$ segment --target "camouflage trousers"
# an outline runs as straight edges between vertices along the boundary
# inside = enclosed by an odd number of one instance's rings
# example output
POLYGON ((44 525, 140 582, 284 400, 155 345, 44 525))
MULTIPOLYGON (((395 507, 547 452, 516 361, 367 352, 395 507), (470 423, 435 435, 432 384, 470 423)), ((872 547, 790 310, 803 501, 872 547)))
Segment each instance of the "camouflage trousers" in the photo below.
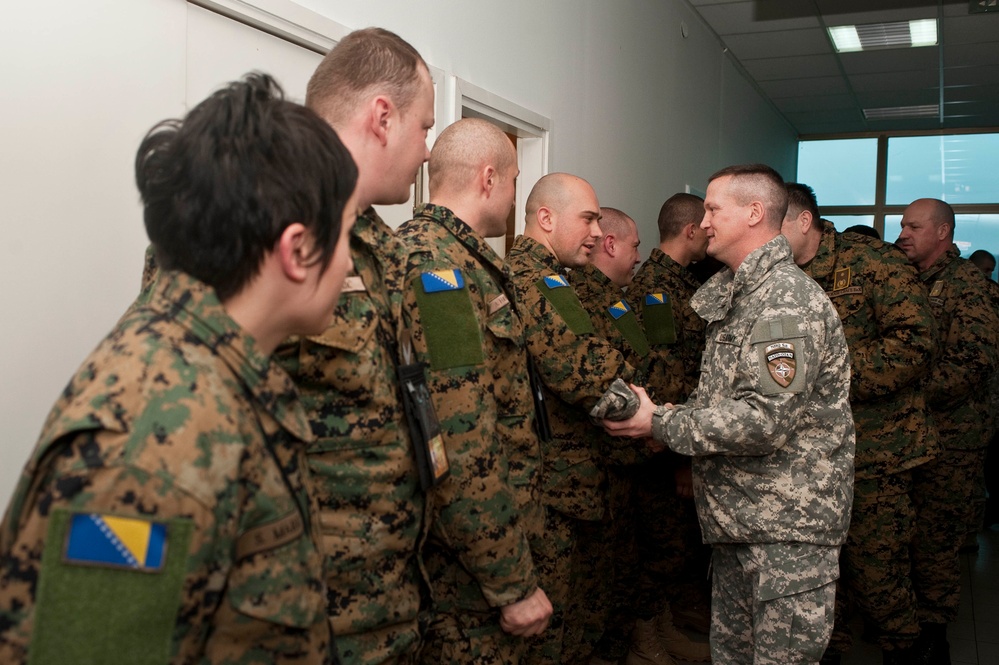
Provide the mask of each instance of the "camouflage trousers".
POLYGON ((418 654, 421 643, 418 637, 419 631, 416 620, 409 624, 404 624, 402 628, 393 626, 363 633, 357 633, 345 635, 335 634, 335 643, 338 651, 339 661, 342 665, 415 665, 418 661, 418 654))
POLYGON ((613 519, 609 515, 600 521, 578 521, 576 528, 577 540, 570 567, 570 588, 566 614, 562 656, 562 665, 574 665, 586 663, 601 637, 610 614, 615 576, 617 553, 615 547, 613 519))
POLYGON ((713 575, 710 643, 712 664, 719 665, 802 665, 819 663, 832 631, 839 548, 795 543, 782 544, 734 545, 715 544, 712 557, 713 575))
POLYGON ((949 623, 957 618, 960 596, 960 561, 958 551, 965 537, 972 508, 971 501, 977 475, 983 469, 985 449, 975 450, 944 450, 933 460, 913 470, 913 498, 916 520, 913 548, 913 583, 919 605, 919 618, 921 622, 936 623, 949 623))
POLYGON ((554 609, 548 628, 540 635, 530 639, 523 662, 533 665, 561 665, 565 627, 566 610, 569 596, 571 561, 576 542, 576 529, 580 521, 550 508, 545 507, 545 537, 537 547, 532 547, 533 560, 540 587, 544 590, 554 609))
MULTIPOLYGON (((500 665, 506 663, 519 663, 527 648, 527 640, 507 634, 500 628, 500 612, 489 606, 476 579, 469 573, 453 550, 431 537, 423 547, 423 560, 431 585, 436 615, 426 630, 420 660, 425 665, 475 663, 479 665, 500 665)), ((541 544, 532 542, 532 546, 541 544)))
MULTIPOLYGON (((912 473, 906 472, 875 479, 859 479, 855 481, 853 507, 847 541, 842 550, 840 560, 842 576, 840 581, 869 626, 875 628, 879 646, 887 649, 908 647, 919 635, 916 595, 912 583, 912 564, 910 554, 913 535, 914 514, 910 496, 912 489, 912 473)), ((844 640, 839 637, 844 631, 848 634, 845 613, 837 611, 833 643, 849 645, 849 636, 844 640)), ((837 597, 838 606, 842 599, 837 597)))
POLYGON ((497 613, 462 612, 453 615, 445 614, 438 615, 430 625, 419 661, 424 665, 518 665, 528 649, 528 640, 505 633, 500 627, 497 613))

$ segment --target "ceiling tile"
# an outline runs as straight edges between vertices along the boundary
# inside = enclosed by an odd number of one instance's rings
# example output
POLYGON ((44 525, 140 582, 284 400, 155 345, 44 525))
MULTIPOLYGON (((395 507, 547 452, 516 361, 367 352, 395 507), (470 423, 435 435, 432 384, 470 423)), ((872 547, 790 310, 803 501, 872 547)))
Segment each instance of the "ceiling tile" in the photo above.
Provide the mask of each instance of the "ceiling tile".
POLYGON ((856 96, 857 103, 863 108, 880 108, 898 106, 914 106, 934 104, 939 104, 939 90, 935 87, 922 89, 887 91, 880 90, 859 92, 856 96))
POLYGON ((882 90, 887 91, 929 88, 939 84, 939 73, 935 70, 922 70, 902 73, 880 73, 851 75, 848 81, 855 92, 874 91, 882 90))
POLYGON ((786 97, 796 97, 806 95, 848 93, 848 88, 842 77, 815 77, 817 78, 789 79, 759 82, 760 87, 772 98, 776 99, 786 97))
POLYGON ((945 101, 969 101, 980 100, 987 101, 995 105, 998 113, 999 111, 999 84, 990 85, 945 86, 945 101))
POLYGON ((743 60, 742 64, 758 82, 781 79, 835 76, 841 75, 834 55, 824 55, 802 56, 791 58, 770 58, 755 60, 743 60))
POLYGON ((957 85, 990 85, 999 84, 999 65, 989 65, 985 66, 944 68, 944 86, 957 85))
POLYGON ((957 44, 989 42, 999 42, 999 12, 994 13, 970 15, 960 17, 944 18, 943 41, 946 50, 957 44))
POLYGON ((826 32, 820 29, 805 29, 805 30, 741 34, 724 37, 724 44, 741 60, 766 58, 776 55, 783 57, 792 57, 804 55, 831 54, 832 48, 826 32))
POLYGON ((818 94, 807 96, 779 98, 773 101, 782 113, 800 112, 816 110, 827 110, 856 108, 856 103, 853 97, 845 94, 835 95, 818 94))
POLYGON ((844 53, 839 55, 844 70, 849 74, 860 74, 909 71, 923 69, 933 69, 939 66, 939 47, 922 47, 920 48, 890 49, 851 53, 844 53))
POLYGON ((985 64, 994 64, 999 62, 999 42, 986 43, 949 45, 944 47, 944 68, 967 66, 979 66, 985 64))

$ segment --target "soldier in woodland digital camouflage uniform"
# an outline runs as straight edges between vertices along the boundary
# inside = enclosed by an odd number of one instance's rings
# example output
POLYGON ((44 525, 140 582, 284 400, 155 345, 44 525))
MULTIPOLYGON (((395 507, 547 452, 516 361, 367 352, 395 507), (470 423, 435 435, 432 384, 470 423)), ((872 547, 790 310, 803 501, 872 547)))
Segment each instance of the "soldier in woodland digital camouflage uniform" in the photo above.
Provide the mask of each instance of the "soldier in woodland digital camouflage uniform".
POLYGON ((265 75, 252 75, 213 94, 183 120, 158 124, 143 141, 136 160, 136 176, 145 207, 145 223, 161 270, 144 303, 133 305, 77 372, 52 410, 0 528, 0 661, 7 664, 92 663, 333 664, 336 650, 325 614, 325 584, 317 538, 318 521, 301 443, 313 439, 292 380, 270 359, 270 352, 289 334, 318 332, 329 322, 334 300, 351 263, 345 242, 356 213, 356 167, 335 134, 312 112, 281 98, 280 89, 265 75))
MULTIPOLYGON (((591 663, 616 662, 628 653, 630 635, 634 626, 633 598, 638 572, 635 512, 632 477, 635 463, 649 459, 649 451, 635 446, 623 447, 595 426, 589 436, 596 437, 602 452, 602 465, 607 475, 609 508, 602 521, 581 522, 573 566, 568 626, 579 632, 566 640, 575 648, 575 653, 563 653, 565 662, 581 662, 593 652, 591 663)), ((602 236, 592 252, 589 263, 572 272, 572 284, 598 335, 604 338, 640 371, 648 356, 648 344, 635 316, 633 307, 623 290, 630 282, 639 259, 640 240, 635 222, 620 210, 602 206, 600 222, 602 236)), ((637 377, 633 380, 644 384, 644 379, 637 377)))
POLYGON ((416 209, 415 218, 397 231, 408 252, 403 315, 412 333, 416 359, 426 363, 430 391, 441 426, 451 475, 429 494, 432 528, 422 554, 430 577, 435 613, 420 659, 428 665, 443 663, 517 664, 528 645, 524 638, 541 633, 553 610, 535 575, 531 551, 543 538, 544 516, 540 493, 541 450, 534 428, 534 407, 522 327, 503 276, 501 261, 484 237, 502 237, 515 200, 517 169, 516 149, 500 129, 481 119, 463 119, 448 127, 437 139, 429 160, 430 202, 416 209))
MULTIPOLYGON (((911 266, 890 263, 869 244, 849 240, 820 218, 814 194, 805 184, 787 183, 789 203, 783 226, 797 264, 825 290, 840 316, 851 353, 851 404, 856 430, 854 501, 848 538, 841 555, 842 580, 884 652, 885 663, 928 663, 926 649, 913 646, 919 634, 916 596, 912 585, 910 553, 913 526, 912 471, 937 454, 936 430, 928 414, 921 384, 929 371, 936 348, 936 329, 924 288, 911 266)), ((848 626, 836 627, 846 633, 844 646, 849 647, 848 626)))
POLYGON ((356 272, 347 278, 331 325, 319 335, 293 341, 278 352, 299 387, 317 440, 308 449, 309 466, 316 478, 321 508, 322 546, 328 565, 329 616, 343 661, 349 664, 405 663, 415 661, 420 639, 419 617, 423 587, 417 552, 423 526, 424 502, 397 376, 401 339, 401 281, 405 258, 402 246, 370 206, 406 202, 417 171, 429 155, 425 136, 434 123, 433 88, 426 65, 414 48, 391 32, 375 28, 352 32, 327 54, 308 84, 306 102, 335 129, 359 166, 358 196, 361 213, 349 242, 356 272))
POLYGON ((638 403, 625 385, 622 393, 611 387, 617 379, 631 380, 634 371, 621 354, 595 333, 593 325, 563 272, 566 267, 579 268, 588 262, 590 253, 601 235, 598 224, 600 210, 594 190, 585 180, 569 174, 557 173, 544 176, 533 188, 526 206, 527 219, 525 233, 516 239, 503 267, 513 284, 529 352, 539 372, 551 421, 551 438, 542 444, 543 503, 546 509, 546 536, 543 549, 535 553, 535 563, 555 611, 548 632, 532 644, 527 661, 533 663, 561 663, 566 602, 569 594, 570 562, 580 521, 601 521, 606 511, 606 479, 601 464, 601 454, 588 412, 594 408, 612 418, 628 417, 638 403))
MULTIPOLYGON (((639 493, 641 565, 640 594, 637 602, 638 623, 634 648, 653 653, 665 652, 680 660, 703 661, 711 658, 706 644, 690 640, 674 626, 674 616, 685 610, 707 624, 707 589, 701 586, 706 579, 710 552, 701 542, 701 534, 693 501, 690 458, 667 450, 639 468, 636 475, 639 493)), ((663 202, 657 222, 661 239, 637 273, 629 290, 652 350, 646 386, 652 400, 676 404, 683 403, 697 386, 704 343, 704 322, 690 306, 690 301, 700 284, 688 266, 706 258, 707 234, 699 225, 704 215, 703 198, 679 192, 663 202)))
POLYGON ((941 451, 936 459, 914 470, 914 497, 916 504, 916 530, 913 555, 913 581, 918 599, 922 641, 928 645, 932 663, 950 663, 949 646, 946 637, 946 624, 957 617, 960 595, 960 564, 957 550, 963 542, 968 522, 971 493, 978 475, 982 473, 986 446, 989 438, 988 418, 990 393, 988 387, 996 368, 996 335, 999 324, 982 273, 961 256, 953 243, 954 213, 947 203, 934 199, 920 199, 907 206, 901 222, 902 230, 896 242, 919 272, 919 277, 926 285, 938 332, 939 354, 932 367, 926 390, 927 403, 938 430, 941 451))
POLYGON ((821 657, 831 634, 839 549, 846 537, 852 497, 854 430, 849 404, 849 353, 837 313, 821 288, 792 264, 790 248, 779 231, 788 200, 779 174, 760 164, 725 168, 712 177, 707 190, 703 225, 709 237, 708 252, 727 265, 698 291, 690 304, 706 322, 707 340, 699 385, 694 396, 684 405, 655 406, 640 388, 640 410, 630 421, 603 423, 611 434, 654 437, 679 453, 693 456, 694 492, 704 538, 714 546, 711 642, 711 660, 718 665, 816 663, 821 657))
MULTIPOLYGON (((996 507, 999 503, 999 441, 999 370, 993 376, 991 387, 991 427, 992 435, 987 450, 985 464, 985 472, 981 478, 981 485, 975 488, 974 509, 971 522, 961 551, 977 552, 979 548, 978 541, 978 531, 989 528, 998 521, 996 507)), ((996 268, 996 260, 993 254, 984 250, 977 250, 970 255, 969 260, 978 267, 986 278, 986 283, 993 302, 993 307, 999 314, 999 284, 991 278, 996 268)))

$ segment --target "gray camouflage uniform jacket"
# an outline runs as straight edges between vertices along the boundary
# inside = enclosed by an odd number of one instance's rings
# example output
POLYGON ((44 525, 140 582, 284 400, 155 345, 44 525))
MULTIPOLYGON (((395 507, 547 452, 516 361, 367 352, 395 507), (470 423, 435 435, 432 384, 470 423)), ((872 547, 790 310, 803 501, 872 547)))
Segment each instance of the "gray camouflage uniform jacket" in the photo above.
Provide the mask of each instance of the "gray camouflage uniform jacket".
POLYGON ((707 324, 707 339, 698 389, 688 402, 671 410, 659 406, 653 419, 653 436, 680 454, 693 455, 694 494, 705 543, 803 543, 834 546, 845 542, 852 502, 855 436, 849 401, 850 359, 840 319, 824 291, 792 263, 790 248, 784 236, 778 236, 747 256, 735 273, 725 268, 700 288, 690 303, 707 324))

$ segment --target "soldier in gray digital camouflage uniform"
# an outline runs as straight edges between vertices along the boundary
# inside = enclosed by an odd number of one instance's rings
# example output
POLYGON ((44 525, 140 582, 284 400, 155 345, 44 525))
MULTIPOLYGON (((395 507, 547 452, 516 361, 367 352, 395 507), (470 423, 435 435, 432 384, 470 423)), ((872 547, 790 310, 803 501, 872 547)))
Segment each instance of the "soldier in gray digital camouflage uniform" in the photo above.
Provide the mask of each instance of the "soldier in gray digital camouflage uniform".
MULTIPOLYGON (((916 595, 912 585, 910 552, 913 530, 912 471, 927 462, 938 452, 937 431, 928 412, 922 387, 936 349, 936 328, 925 289, 910 264, 891 261, 877 247, 881 240, 853 241, 820 218, 814 192, 804 184, 788 183, 789 203, 782 230, 791 245, 796 263, 825 290, 840 316, 851 353, 851 405, 856 428, 855 491, 849 535, 841 555, 842 584, 856 604, 884 654, 884 662, 911 665, 928 662, 927 650, 915 644, 919 631, 916 595)), ((844 612, 840 611, 827 663, 849 647, 850 638, 844 612)))
POLYGON ((336 130, 358 165, 359 217, 349 241, 355 270, 346 280, 330 326, 318 335, 296 339, 279 350, 282 362, 299 386, 316 440, 308 449, 309 466, 316 477, 321 508, 322 546, 327 561, 328 613, 344 663, 363 665, 414 662, 420 645, 420 612, 425 590, 417 552, 424 525, 425 503, 410 437, 411 423, 405 417, 397 372, 406 335, 401 324, 401 282, 405 256, 401 244, 371 206, 406 202, 417 172, 430 155, 425 139, 434 122, 434 91, 427 66, 413 47, 391 32, 372 27, 346 35, 321 62, 308 84, 306 102, 336 130))
POLYGON ((517 664, 526 650, 528 637, 542 633, 553 610, 534 570, 531 551, 540 545, 545 528, 540 493, 541 449, 534 427, 534 408, 523 331, 500 260, 484 238, 503 236, 514 204, 518 171, 516 152, 507 135, 485 120, 468 118, 447 127, 436 140, 429 162, 430 202, 416 208, 415 217, 397 231, 408 253, 402 316, 413 333, 415 360, 426 363, 430 391, 441 426, 450 475, 428 495, 433 525, 423 553, 433 592, 435 614, 420 659, 428 665, 446 663, 517 664))
POLYGON ((953 242, 955 223, 953 210, 946 202, 934 199, 920 199, 907 206, 901 222, 902 230, 896 242, 919 272, 919 277, 928 287, 930 305, 936 321, 940 350, 933 364, 926 389, 927 402, 939 432, 940 454, 932 461, 915 470, 913 495, 916 505, 916 530, 913 553, 913 581, 919 604, 921 639, 931 651, 931 663, 950 663, 946 625, 957 618, 961 588, 958 550, 964 540, 971 512, 972 493, 978 477, 984 472, 984 456, 989 437, 990 383, 997 366, 996 347, 999 324, 983 274, 962 257, 953 242))
POLYGON ((707 341, 698 389, 687 404, 655 406, 640 388, 641 407, 635 417, 623 423, 604 422, 610 434, 653 437, 677 452, 693 456, 694 495, 705 540, 713 545, 711 656, 716 665, 743 663, 782 665, 819 662, 831 634, 839 551, 848 529, 853 483, 854 427, 849 406, 850 358, 839 317, 823 290, 793 264, 789 245, 779 230, 788 203, 783 181, 777 173, 762 164, 723 168, 709 180, 703 224, 709 238, 708 252, 727 266, 699 290, 690 304, 706 322, 707 341))
POLYGON ((292 380, 270 358, 271 351, 289 334, 316 334, 327 325, 350 261, 346 240, 356 214, 356 167, 335 134, 313 112, 283 100, 270 77, 255 75, 224 88, 193 109, 183 122, 171 121, 155 127, 142 143, 136 161, 136 176, 145 207, 145 224, 161 269, 140 303, 134 304, 77 372, 52 410, 0 528, 0 661, 6 664, 93 663, 107 664, 166 663, 325 665, 337 660, 325 611, 326 590, 318 538, 318 517, 302 446, 313 438, 292 380))
POLYGON ((597 334, 563 270, 567 267, 578 268, 586 264, 593 247, 601 235, 598 223, 600 210, 595 192, 585 180, 567 173, 546 174, 534 187, 527 200, 525 233, 516 239, 503 267, 514 287, 518 311, 523 321, 528 350, 540 376, 551 422, 551 437, 542 444, 542 471, 543 501, 546 511, 546 536, 542 550, 535 553, 535 564, 554 609, 551 627, 529 650, 527 663, 560 663, 564 647, 571 654, 574 645, 563 645, 563 634, 578 634, 566 629, 565 623, 572 555, 581 521, 601 521, 607 507, 606 478, 600 463, 601 454, 588 412, 594 408, 612 418, 628 417, 638 402, 622 382, 620 391, 612 387, 617 379, 632 380, 634 371, 621 354, 597 334))

